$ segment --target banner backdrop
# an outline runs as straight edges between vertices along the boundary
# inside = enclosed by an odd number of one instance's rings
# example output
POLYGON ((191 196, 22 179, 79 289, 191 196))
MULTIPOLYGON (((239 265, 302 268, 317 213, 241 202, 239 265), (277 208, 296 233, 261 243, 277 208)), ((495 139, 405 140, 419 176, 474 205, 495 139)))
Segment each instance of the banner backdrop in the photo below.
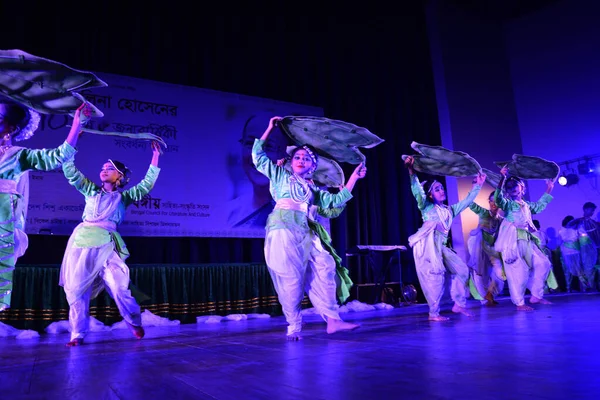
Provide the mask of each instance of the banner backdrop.
MULTIPOLYGON (((105 113, 105 118, 91 120, 87 127, 98 130, 128 132, 151 132, 163 138, 169 147, 159 160, 161 171, 156 185, 148 196, 128 208, 125 220, 119 229, 123 236, 185 236, 208 237, 263 237, 266 217, 273 207, 267 179, 255 170, 251 158, 251 148, 255 137, 261 137, 271 116, 302 115, 322 116, 324 111, 320 108, 115 75, 98 73, 99 77, 107 82, 109 87, 81 93, 105 113)), ((28 234, 39 233, 69 235, 82 218, 85 197, 67 182, 60 168, 51 172, 30 171, 30 196, 26 228, 28 234)), ((152 157, 150 142, 119 137, 84 133, 79 140, 75 164, 90 180, 99 184, 100 167, 109 159, 121 161, 132 170, 131 180, 126 189, 136 184, 144 177, 152 157)), ((68 134, 72 117, 43 115, 40 128, 31 139, 14 144, 31 148, 54 148, 61 144, 68 134)), ((274 160, 284 157, 288 139, 276 129, 267 142, 267 153, 274 160)))

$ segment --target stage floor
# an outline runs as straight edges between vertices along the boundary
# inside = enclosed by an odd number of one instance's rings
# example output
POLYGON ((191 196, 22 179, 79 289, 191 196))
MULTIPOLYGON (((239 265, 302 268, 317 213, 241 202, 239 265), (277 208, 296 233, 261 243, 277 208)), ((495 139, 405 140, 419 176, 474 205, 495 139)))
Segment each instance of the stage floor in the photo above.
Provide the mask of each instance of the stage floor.
POLYGON ((425 305, 414 305, 388 310, 342 314, 346 320, 358 321, 363 326, 355 331, 327 335, 324 324, 318 317, 308 316, 304 341, 285 342, 285 320, 281 317, 212 324, 186 324, 174 327, 148 327, 144 340, 134 340, 127 330, 88 334, 85 346, 67 349, 68 334, 43 334, 37 339, 0 338, 0 391, 2 399, 309 399, 428 399, 600 399, 600 293, 547 296, 556 304, 538 307, 534 313, 517 312, 508 299, 502 299, 496 308, 482 308, 474 300, 468 303, 476 315, 474 319, 454 314, 449 322, 427 322, 425 305))

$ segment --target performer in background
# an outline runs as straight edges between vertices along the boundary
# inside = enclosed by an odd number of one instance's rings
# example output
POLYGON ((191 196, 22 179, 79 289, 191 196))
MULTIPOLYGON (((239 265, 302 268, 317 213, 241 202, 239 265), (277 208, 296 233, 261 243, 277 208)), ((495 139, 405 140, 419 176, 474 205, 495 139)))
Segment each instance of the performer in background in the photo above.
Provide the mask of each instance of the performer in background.
POLYGON ((532 220, 532 215, 542 212, 553 198, 550 194, 554 185, 553 180, 547 180, 547 187, 546 191, 537 202, 529 202, 524 200, 525 188, 524 182, 516 177, 508 177, 508 167, 504 166, 500 171, 502 178, 495 192, 494 202, 504 211, 504 219, 500 227, 498 238, 495 244, 495 250, 501 253, 510 293, 511 299, 519 311, 530 311, 534 309, 526 305, 524 299, 525 291, 528 287, 531 293, 530 304, 552 304, 547 300, 543 298, 546 279, 551 269, 551 263, 539 247, 538 239, 531 233, 536 230, 532 220))
POLYGON ((600 246, 600 224, 592 218, 597 206, 591 202, 586 202, 583 206, 583 217, 575 219, 569 225, 578 231, 580 251, 581 261, 587 284, 584 290, 595 290, 600 289, 596 287, 596 266, 598 263, 598 249, 600 246))
POLYGON ((469 278, 469 269, 465 262, 447 245, 448 237, 453 219, 473 203, 482 186, 485 181, 486 175, 480 172, 474 180, 472 188, 465 199, 451 206, 445 205, 446 195, 441 183, 434 180, 421 184, 413 168, 414 158, 408 155, 405 160, 405 165, 410 175, 412 192, 416 200, 424 222, 423 226, 409 238, 409 243, 413 250, 417 275, 422 289, 429 306, 429 321, 445 321, 450 318, 440 315, 440 304, 444 289, 445 273, 450 272, 452 281, 450 294, 454 304, 452 311, 468 316, 474 316, 467 309, 466 305, 467 291, 467 282, 469 278))
POLYGON ((152 142, 152 159, 148 170, 143 180, 135 186, 126 190, 121 190, 130 180, 130 171, 123 163, 109 159, 102 167, 100 174, 101 185, 97 185, 85 177, 76 167, 72 160, 63 164, 63 172, 69 183, 85 196, 85 205, 82 222, 74 230, 68 242, 61 267, 59 284, 63 286, 70 307, 69 314, 69 321, 71 329, 71 338, 67 347, 82 345, 90 324, 89 309, 90 301, 105 288, 114 300, 121 314, 135 337, 141 340, 145 333, 142 325, 140 307, 129 291, 129 267, 124 263, 129 254, 122 238, 117 230, 118 225, 123 221, 127 207, 147 195, 154 186, 160 171, 158 167, 160 148, 158 142, 152 142))
POLYGON ((548 259, 551 265, 546 281, 545 290, 545 294, 547 291, 546 289, 554 290, 558 290, 558 284, 555 276, 553 271, 552 258, 552 252, 548 245, 549 239, 547 233, 541 229, 541 225, 539 220, 532 220, 533 224, 536 230, 531 233, 538 239, 538 245, 544 254, 548 259))
POLYGON ((494 191, 489 194, 489 210, 473 202, 469 207, 472 211, 478 215, 479 219, 478 227, 471 231, 467 244, 469 252, 469 256, 468 265, 472 272, 472 276, 477 292, 482 294, 485 293, 482 303, 487 306, 493 306, 498 304, 493 298, 503 291, 505 278, 500 254, 495 251, 494 246, 500 224, 502 220, 499 209, 494 201, 494 191))
POLYGON ((558 235, 561 254, 561 261, 566 284, 566 291, 570 293, 572 289, 571 286, 573 277, 577 277, 580 282, 580 288, 584 291, 589 286, 588 284, 586 275, 582 266, 578 231, 569 224, 574 220, 574 217, 569 215, 564 218, 562 222, 562 227, 559 231, 558 235))
POLYGON ((345 322, 340 318, 336 299, 335 262, 333 258, 323 247, 319 239, 309 227, 308 218, 309 207, 313 205, 326 209, 341 206, 352 198, 351 192, 357 180, 365 177, 366 167, 362 164, 358 165, 342 190, 335 194, 319 189, 308 180, 311 173, 316 170, 318 161, 315 151, 307 146, 298 146, 292 153, 291 172, 271 161, 264 151, 265 144, 281 117, 272 117, 261 139, 256 139, 251 153, 255 167, 270 180, 271 193, 277 205, 267 219, 265 243, 265 259, 288 325, 286 339, 294 341, 301 339, 302 320, 300 311, 302 300, 306 291, 314 307, 327 323, 327 333, 356 329, 358 325, 345 322))

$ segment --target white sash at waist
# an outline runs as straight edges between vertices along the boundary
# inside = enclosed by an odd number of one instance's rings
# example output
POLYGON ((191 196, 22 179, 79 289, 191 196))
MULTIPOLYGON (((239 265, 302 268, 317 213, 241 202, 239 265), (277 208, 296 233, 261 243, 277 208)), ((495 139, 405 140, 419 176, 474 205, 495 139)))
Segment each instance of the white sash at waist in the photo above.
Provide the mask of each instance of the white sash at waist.
POLYGON ((93 226, 100 227, 107 230, 111 232, 115 232, 117 227, 115 222, 109 221, 105 221, 93 222, 85 221, 80 224, 80 226, 93 226))
POLYGON ((275 209, 280 209, 300 211, 300 212, 307 213, 308 211, 308 204, 303 202, 299 203, 289 198, 284 198, 277 200, 276 204, 274 208, 275 209))

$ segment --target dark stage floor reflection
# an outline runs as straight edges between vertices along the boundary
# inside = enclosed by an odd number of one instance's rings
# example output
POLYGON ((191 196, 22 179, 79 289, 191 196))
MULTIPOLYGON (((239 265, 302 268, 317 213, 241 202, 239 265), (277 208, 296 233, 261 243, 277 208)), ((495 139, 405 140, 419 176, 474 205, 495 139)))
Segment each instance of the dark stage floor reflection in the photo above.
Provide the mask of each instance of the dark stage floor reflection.
POLYGON ((43 335, 37 339, 19 340, 12 338, 0 339, 0 399, 362 399, 600 399, 600 293, 548 296, 556 304, 536 307, 535 313, 517 312, 508 299, 502 299, 496 308, 482 308, 472 300, 469 305, 476 315, 474 319, 454 314, 449 322, 427 322, 425 305, 414 305, 388 310, 343 314, 344 318, 363 324, 359 330, 329 335, 325 333, 325 324, 316 316, 307 317, 304 341, 285 342, 285 322, 282 317, 171 327, 149 327, 143 340, 137 341, 125 330, 89 334, 85 346, 69 349, 64 346, 69 334, 43 335))

